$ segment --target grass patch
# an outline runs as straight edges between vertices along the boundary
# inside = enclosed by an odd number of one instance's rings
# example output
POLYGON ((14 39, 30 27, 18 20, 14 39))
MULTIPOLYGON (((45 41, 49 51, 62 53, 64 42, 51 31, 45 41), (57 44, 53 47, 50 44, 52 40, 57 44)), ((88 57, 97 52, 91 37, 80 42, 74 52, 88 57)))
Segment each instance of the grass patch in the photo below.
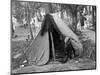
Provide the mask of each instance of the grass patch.
POLYGON ((27 65, 28 65, 26 61, 26 63, 23 63, 24 60, 27 60, 27 58, 24 54, 25 51, 28 46, 29 46, 30 42, 31 41, 12 41, 11 44, 11 63, 12 69, 16 69, 20 67, 22 64, 27 65), (15 56, 17 56, 19 55, 17 54, 22 54, 18 57, 15 56), (16 57, 16 58, 15 59, 15 57, 16 57))

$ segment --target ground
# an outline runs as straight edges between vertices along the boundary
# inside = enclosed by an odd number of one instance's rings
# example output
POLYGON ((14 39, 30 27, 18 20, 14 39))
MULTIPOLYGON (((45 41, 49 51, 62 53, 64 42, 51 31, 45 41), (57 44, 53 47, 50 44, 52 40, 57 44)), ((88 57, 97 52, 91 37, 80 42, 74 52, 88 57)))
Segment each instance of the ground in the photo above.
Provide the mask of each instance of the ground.
POLYGON ((50 64, 42 66, 38 66, 34 65, 22 68, 14 70, 13 73, 25 73, 38 72, 45 72, 58 71, 62 71, 67 70, 65 71, 70 70, 75 70, 88 69, 95 69, 95 62, 91 61, 87 59, 78 59, 76 60, 71 60, 64 64, 62 64, 58 62, 54 62, 50 64))

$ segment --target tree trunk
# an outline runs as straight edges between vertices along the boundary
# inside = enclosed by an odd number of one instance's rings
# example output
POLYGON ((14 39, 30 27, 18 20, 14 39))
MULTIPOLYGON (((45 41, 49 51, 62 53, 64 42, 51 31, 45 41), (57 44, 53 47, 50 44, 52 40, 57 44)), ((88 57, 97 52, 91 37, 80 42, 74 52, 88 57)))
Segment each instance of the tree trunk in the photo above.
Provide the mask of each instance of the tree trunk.
POLYGON ((52 4, 51 3, 48 5, 49 13, 53 13, 52 4))
POLYGON ((96 28, 96 7, 94 6, 92 6, 92 25, 95 30, 96 28))
POLYGON ((77 30, 77 16, 75 16, 75 33, 77 30))
POLYGON ((11 37, 15 36, 14 35, 13 23, 11 23, 11 37))
POLYGON ((30 24, 28 24, 30 29, 30 33, 31 39, 32 41, 34 39, 33 35, 32 28, 30 24))
POLYGON ((30 14, 31 13, 29 9, 29 5, 27 3, 27 22, 30 30, 30 34, 31 40, 35 39, 33 37, 32 28, 30 24, 31 17, 30 14))
POLYGON ((95 24, 95 8, 96 7, 92 6, 92 20, 94 26, 95 24))
POLYGON ((34 35, 34 39, 36 36, 36 28, 34 23, 33 27, 34 25, 33 29, 34 35))
POLYGON ((64 19, 63 12, 62 10, 61 13, 61 19, 64 19))
POLYGON ((77 16, 72 15, 73 20, 74 32, 78 31, 77 30, 77 16))

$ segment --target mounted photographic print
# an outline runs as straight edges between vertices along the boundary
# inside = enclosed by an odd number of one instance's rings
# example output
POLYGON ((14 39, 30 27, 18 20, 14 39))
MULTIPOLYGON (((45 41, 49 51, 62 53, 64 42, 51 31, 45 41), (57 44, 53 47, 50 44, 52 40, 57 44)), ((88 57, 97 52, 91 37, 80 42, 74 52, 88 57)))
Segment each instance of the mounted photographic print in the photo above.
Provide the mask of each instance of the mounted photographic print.
POLYGON ((91 70, 96 69, 96 6, 92 5, 69 4, 59 3, 39 2, 31 1, 27 1, 11 0, 11 48, 11 74, 32 74, 36 73, 53 72, 73 71, 80 70, 78 71, 85 70, 91 70))

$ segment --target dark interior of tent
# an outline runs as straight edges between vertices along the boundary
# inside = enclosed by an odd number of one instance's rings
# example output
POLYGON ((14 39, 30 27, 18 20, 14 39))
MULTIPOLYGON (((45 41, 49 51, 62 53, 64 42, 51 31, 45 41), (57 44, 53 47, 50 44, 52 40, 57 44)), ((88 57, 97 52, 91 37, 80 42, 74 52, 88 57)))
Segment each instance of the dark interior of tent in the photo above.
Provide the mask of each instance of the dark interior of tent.
POLYGON ((50 60, 54 59, 54 55, 55 53, 55 60, 62 62, 62 63, 67 62, 67 61, 70 57, 70 59, 74 58, 72 57, 75 56, 75 51, 70 41, 70 38, 67 43, 67 47, 65 47, 66 42, 65 44, 64 40, 65 36, 62 34, 61 33, 57 27, 55 22, 54 21, 53 17, 51 15, 47 14, 45 17, 43 25, 41 29, 42 29, 41 32, 41 36, 44 35, 44 34, 47 30, 49 34, 49 41, 50 45, 49 43, 50 47, 49 45, 50 49, 50 60), (52 48, 53 50, 54 48, 54 53, 53 52, 52 48))

